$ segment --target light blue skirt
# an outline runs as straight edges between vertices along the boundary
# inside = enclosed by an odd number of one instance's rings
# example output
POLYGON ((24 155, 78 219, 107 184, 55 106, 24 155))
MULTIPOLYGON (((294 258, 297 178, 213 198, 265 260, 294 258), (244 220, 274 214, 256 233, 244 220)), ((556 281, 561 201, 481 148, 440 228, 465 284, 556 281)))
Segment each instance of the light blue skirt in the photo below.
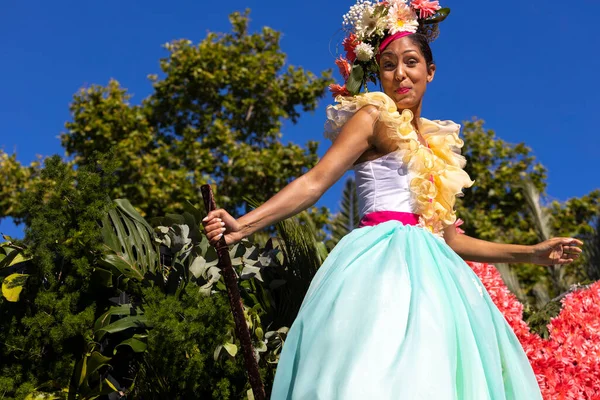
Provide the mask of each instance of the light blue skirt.
POLYGON ((533 372, 522 347, 501 313, 495 306, 478 278, 466 263, 441 240, 422 228, 402 225, 394 220, 379 225, 354 230, 338 244, 315 276, 284 345, 275 378, 271 399, 318 400, 382 400, 391 399, 414 400, 492 400, 501 399, 536 400, 542 398, 533 372))

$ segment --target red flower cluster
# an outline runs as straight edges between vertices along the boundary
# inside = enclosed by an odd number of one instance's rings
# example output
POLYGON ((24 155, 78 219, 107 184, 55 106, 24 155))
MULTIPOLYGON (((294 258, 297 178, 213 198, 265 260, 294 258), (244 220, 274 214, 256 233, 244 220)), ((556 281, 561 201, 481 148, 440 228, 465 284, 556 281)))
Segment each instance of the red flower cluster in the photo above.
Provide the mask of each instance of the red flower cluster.
POLYGON ((551 321, 548 327, 551 336, 547 341, 531 331, 522 317, 523 306, 507 288, 494 266, 490 264, 467 262, 481 280, 496 305, 504 315, 521 343, 529 359, 538 381, 544 400, 600 400, 600 282, 596 282, 588 288, 571 293, 562 300, 563 307, 559 315, 551 321))

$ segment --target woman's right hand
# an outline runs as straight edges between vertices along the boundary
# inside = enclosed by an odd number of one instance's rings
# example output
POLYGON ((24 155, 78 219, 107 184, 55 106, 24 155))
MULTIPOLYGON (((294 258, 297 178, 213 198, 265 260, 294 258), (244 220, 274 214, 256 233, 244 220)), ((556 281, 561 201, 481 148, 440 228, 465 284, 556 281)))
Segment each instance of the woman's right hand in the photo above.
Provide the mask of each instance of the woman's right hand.
POLYGON ((238 242, 244 237, 241 233, 242 225, 226 211, 222 209, 218 209, 210 212, 202 221, 206 235, 211 245, 216 245, 223 234, 225 237, 226 244, 230 245, 238 242))

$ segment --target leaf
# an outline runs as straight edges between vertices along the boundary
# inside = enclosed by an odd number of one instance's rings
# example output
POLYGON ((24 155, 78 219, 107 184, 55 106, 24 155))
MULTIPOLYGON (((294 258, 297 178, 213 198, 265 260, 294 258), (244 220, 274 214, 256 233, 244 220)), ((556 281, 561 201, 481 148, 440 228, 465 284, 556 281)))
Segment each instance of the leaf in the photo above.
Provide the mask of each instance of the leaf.
MULTIPOLYGON (((75 393, 85 391, 89 391, 89 385, 87 384, 92 376, 92 375, 96 373, 98 369, 105 365, 108 365, 112 358, 107 357, 96 351, 95 351, 90 354, 85 354, 83 358, 76 363, 71 380, 71 384, 69 392, 69 398, 74 398, 75 393)), ((91 398, 86 396, 85 398, 91 398)))
POLYGON ((267 346, 265 342, 261 340, 262 341, 259 341, 255 347, 255 349, 259 352, 265 352, 268 350, 267 346))
POLYGON ((113 201, 117 206, 119 210, 120 210, 127 215, 133 220, 142 225, 152 232, 152 228, 147 222, 137 211, 131 204, 127 199, 117 199, 113 201))
POLYGON ((264 337, 264 332, 262 328, 261 327, 257 327, 254 333, 258 339, 262 341, 264 337))
POLYGON ((259 256, 257 262, 258 266, 265 267, 271 267, 279 265, 275 262, 274 256, 273 258, 273 253, 269 252, 268 253, 264 253, 259 256))
POLYGON ((2 285, 2 293, 6 300, 10 302, 18 302, 22 289, 26 282, 29 275, 25 274, 14 273, 8 276, 3 280, 2 285))
POLYGON ((187 213, 191 214, 195 220, 196 224, 200 224, 201 220, 206 216, 205 212, 201 211, 197 208, 188 200, 186 200, 183 205, 184 209, 187 213))
POLYGON ((439 23, 445 20, 450 13, 450 8, 441 8, 432 16, 428 18, 423 21, 424 24, 430 24, 439 23))
POLYGON ((123 331, 128 329, 135 328, 151 328, 152 324, 150 323, 145 315, 141 315, 137 316, 130 316, 122 318, 108 325, 103 327, 95 332, 99 341, 107 333, 114 333, 123 331))
POLYGON ((109 389, 104 393, 108 394, 113 392, 117 392, 120 390, 107 378, 105 378, 103 382, 104 382, 109 389))
POLYGON ((152 227, 139 215, 127 200, 115 200, 116 207, 110 210, 102 222, 101 231, 106 249, 105 255, 101 262, 102 265, 112 268, 127 277, 142 281, 147 272, 154 273, 158 260, 158 248, 154 240, 154 235, 152 227))
POLYGON ((131 304, 124 304, 126 305, 116 306, 110 307, 110 309, 99 317, 95 322, 94 326, 94 330, 96 331, 110 324, 112 316, 127 316, 132 315, 133 309, 131 304))
POLYGON ((210 295, 211 289, 215 283, 219 282, 221 276, 220 269, 215 266, 207 269, 206 271, 206 275, 204 276, 207 280, 206 284, 205 284, 200 287, 200 291, 205 295, 210 295))
POLYGON ((105 269, 101 268, 94 268, 94 269, 92 273, 92 281, 100 285, 108 288, 113 287, 113 284, 112 280, 113 276, 111 272, 105 269))
MULTIPOLYGON (((77 362, 73 370, 72 380, 71 384, 75 383, 77 385, 70 387, 72 395, 75 393, 77 388, 79 388, 83 383, 85 379, 87 371, 87 359, 89 355, 85 354, 82 359, 77 362)), ((71 398, 72 396, 68 396, 71 398)))
POLYGON ((232 247, 229 251, 231 260, 233 266, 241 265, 243 262, 243 257, 246 253, 246 248, 242 243, 238 243, 232 247))
POLYGON ((220 353, 223 348, 223 346, 222 345, 218 345, 215 349, 214 353, 213 354, 213 358, 216 362, 218 360, 220 353))
POLYGON ((111 357, 107 357, 96 351, 95 351, 86 359, 87 369, 87 374, 86 378, 103 366, 108 365, 112 358, 111 357))
POLYGON ((243 256, 244 263, 246 264, 251 263, 249 264, 255 265, 260 259, 260 251, 259 247, 252 244, 248 242, 242 242, 246 248, 245 254, 243 256))
POLYGON ((28 257, 24 256, 23 255, 20 251, 16 256, 10 263, 8 266, 12 266, 20 263, 25 262, 32 259, 32 257, 28 257))
POLYGON ((189 236, 193 243, 199 243, 201 240, 203 235, 199 225, 200 220, 196 216, 196 211, 190 212, 184 203, 184 207, 187 210, 181 215, 184 217, 185 223, 189 228, 189 236))
POLYGON ((205 259, 201 256, 197 256, 191 264, 189 269, 193 276, 198 279, 199 278, 203 276, 207 268, 206 266, 207 264, 205 259))
POLYGON ((171 240, 170 249, 175 253, 182 251, 189 251, 188 246, 193 242, 189 235, 190 233, 190 226, 183 224, 176 224, 171 226, 171 230, 169 233, 171 240))
POLYGON ((363 83, 364 71, 361 65, 357 64, 353 64, 351 72, 347 82, 346 83, 346 87, 350 93, 354 95, 359 93, 363 83))
POLYGON ((238 348, 235 344, 231 343, 225 343, 223 346, 223 348, 227 351, 230 356, 235 357, 237 353, 238 349, 238 348))
POLYGON ((241 280, 242 279, 248 279, 255 278, 262 282, 264 280, 263 279, 261 275, 261 268, 247 265, 245 265, 240 275, 241 280))
POLYGON ((116 346, 114 352, 114 354, 116 354, 119 348, 123 346, 130 347, 134 353, 142 353, 146 351, 147 347, 147 343, 135 337, 133 337, 123 341, 116 346))
POLYGON ((14 246, 11 242, 10 242, 0 244, 0 269, 7 268, 31 260, 33 257, 26 255, 23 254, 23 250, 14 246))

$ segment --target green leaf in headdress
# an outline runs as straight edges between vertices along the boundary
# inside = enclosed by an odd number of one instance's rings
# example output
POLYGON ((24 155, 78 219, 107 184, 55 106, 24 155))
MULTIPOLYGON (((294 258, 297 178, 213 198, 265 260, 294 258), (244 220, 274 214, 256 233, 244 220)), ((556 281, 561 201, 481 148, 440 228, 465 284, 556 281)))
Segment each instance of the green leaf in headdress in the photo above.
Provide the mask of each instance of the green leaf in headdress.
POLYGON ((351 72, 347 82, 346 83, 346 87, 349 92, 353 95, 355 95, 359 93, 363 83, 364 71, 361 65, 357 64, 353 64, 351 72))
POLYGON ((439 23, 445 20, 450 13, 450 8, 441 8, 441 9, 437 11, 434 15, 425 19, 422 23, 428 25, 428 24, 432 24, 439 23))

